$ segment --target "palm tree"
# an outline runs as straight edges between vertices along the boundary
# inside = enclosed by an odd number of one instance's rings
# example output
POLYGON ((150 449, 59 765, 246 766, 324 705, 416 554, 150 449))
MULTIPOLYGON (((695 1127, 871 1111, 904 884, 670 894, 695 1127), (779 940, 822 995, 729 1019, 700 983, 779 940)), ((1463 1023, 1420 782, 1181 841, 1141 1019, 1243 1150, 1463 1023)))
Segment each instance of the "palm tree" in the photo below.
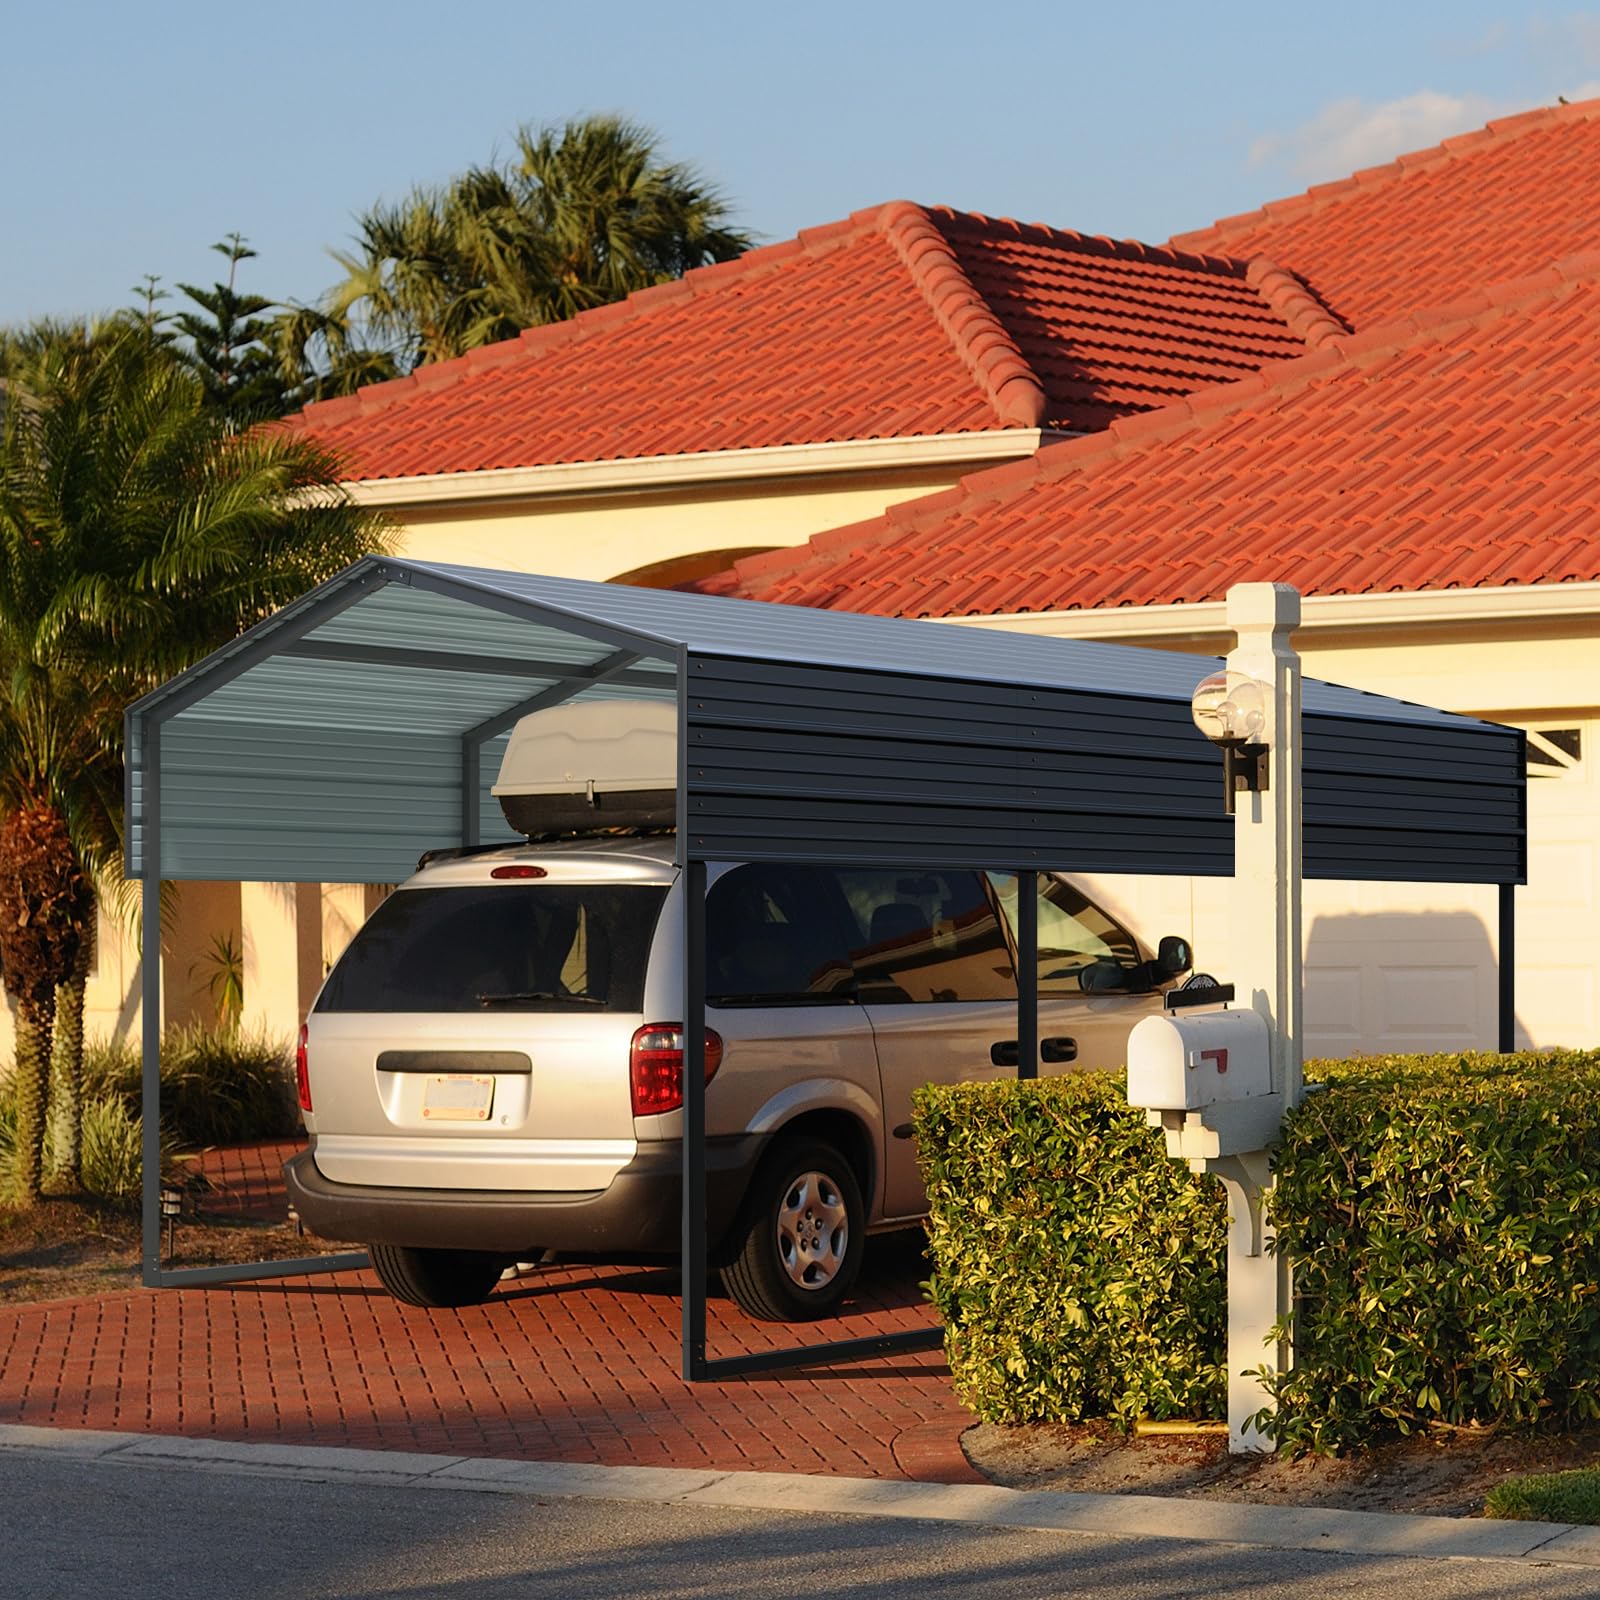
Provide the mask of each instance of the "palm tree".
POLYGON ((690 166, 663 161, 655 134, 635 123, 615 117, 590 117, 553 128, 518 130, 514 160, 471 169, 442 188, 418 188, 398 204, 377 206, 358 217, 356 250, 335 255, 346 275, 319 308, 326 321, 319 327, 280 318, 280 348, 288 375, 303 377, 317 369, 315 338, 336 330, 335 342, 345 351, 360 347, 359 333, 392 355, 398 371, 454 356, 676 277, 698 265, 732 258, 750 246, 750 237, 727 224, 728 203, 690 166))
POLYGON ((381 525, 337 492, 338 467, 313 444, 279 429, 237 433, 218 410, 206 406, 200 380, 137 320, 120 319, 76 335, 13 340, 0 418, 0 955, 5 986, 17 1004, 19 1199, 29 1203, 40 1195, 42 1138, 57 991, 81 975, 96 878, 114 870, 121 839, 122 712, 127 702, 383 541, 381 525))

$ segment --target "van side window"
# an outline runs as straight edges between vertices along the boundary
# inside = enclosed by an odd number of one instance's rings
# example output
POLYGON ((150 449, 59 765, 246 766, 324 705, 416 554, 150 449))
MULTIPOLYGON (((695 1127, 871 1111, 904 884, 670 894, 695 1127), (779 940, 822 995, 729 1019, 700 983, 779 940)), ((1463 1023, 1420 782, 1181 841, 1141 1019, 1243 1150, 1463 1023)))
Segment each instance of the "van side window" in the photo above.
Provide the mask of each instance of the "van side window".
POLYGON ((855 980, 850 960, 850 915, 833 872, 827 868, 779 863, 742 865, 719 876, 708 892, 706 910, 706 977, 708 1001, 714 1005, 846 1001, 854 997, 855 980))
MULTIPOLYGON (((1038 918, 1038 992, 1042 997, 1080 993, 1082 970, 1098 962, 1111 961, 1122 967, 1133 967, 1142 960, 1136 941, 1109 914, 1064 880, 1042 871, 1039 875, 1038 918)), ((1015 932, 1018 880, 1012 873, 988 873, 1013 936, 1015 932)))
POLYGON ((992 903, 977 872, 961 871, 845 868, 836 873, 853 916, 857 938, 852 951, 860 999, 867 1004, 1015 999, 1017 990, 1011 957, 992 903))

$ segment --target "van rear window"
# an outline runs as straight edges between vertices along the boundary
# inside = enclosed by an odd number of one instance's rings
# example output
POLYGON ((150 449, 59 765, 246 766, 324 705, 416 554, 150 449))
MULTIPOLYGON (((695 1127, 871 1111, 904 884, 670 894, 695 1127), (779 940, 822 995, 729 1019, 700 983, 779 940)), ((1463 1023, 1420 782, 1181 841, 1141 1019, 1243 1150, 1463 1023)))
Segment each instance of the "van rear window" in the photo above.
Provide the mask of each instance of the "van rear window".
POLYGON ((642 1005, 648 951, 667 889, 652 885, 495 884, 396 891, 376 909, 332 971, 314 1008, 320 1012, 400 1012, 453 1013, 486 1011, 637 1012, 642 1005))

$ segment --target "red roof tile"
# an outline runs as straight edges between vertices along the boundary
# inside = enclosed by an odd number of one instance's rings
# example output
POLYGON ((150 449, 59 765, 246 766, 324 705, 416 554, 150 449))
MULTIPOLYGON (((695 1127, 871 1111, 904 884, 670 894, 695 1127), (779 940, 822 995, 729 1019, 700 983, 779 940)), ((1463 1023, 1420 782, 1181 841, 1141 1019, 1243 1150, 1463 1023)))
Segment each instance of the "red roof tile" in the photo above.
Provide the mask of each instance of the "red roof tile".
POLYGON ((1352 329, 1477 292, 1482 284, 1524 276, 1555 260, 1600 248, 1600 99, 1515 116, 1426 150, 1173 239, 1174 246, 1236 257, 1265 256, 1296 273, 1323 305, 1352 329))
POLYGON ((380 478, 1010 427, 1087 431, 1304 349, 1321 330, 1292 279, 1238 259, 1130 244, 896 201, 572 319, 307 409, 295 422, 344 457, 351 477, 380 478))
POLYGON ((1213 388, 1095 435, 1047 447, 1026 464, 968 478, 957 489, 793 548, 752 557, 698 586, 710 592, 867 612, 932 616, 1208 601, 1242 580, 1282 580, 1321 595, 1600 579, 1600 252, 1592 252, 1429 318, 1405 318, 1268 368, 1252 380, 1213 388))

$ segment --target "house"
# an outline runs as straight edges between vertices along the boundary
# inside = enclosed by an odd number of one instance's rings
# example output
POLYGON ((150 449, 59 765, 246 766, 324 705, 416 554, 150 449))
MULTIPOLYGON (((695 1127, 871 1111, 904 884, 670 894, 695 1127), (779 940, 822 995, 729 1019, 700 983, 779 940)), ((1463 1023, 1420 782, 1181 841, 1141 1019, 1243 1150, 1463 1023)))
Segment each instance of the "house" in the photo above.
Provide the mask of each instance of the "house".
MULTIPOLYGON (((1222 595, 1236 581, 1285 579, 1307 594, 1299 645, 1308 674, 1529 729, 1530 881, 1517 900, 1518 1036, 1535 1044, 1600 1042, 1600 219, 1600 103, 1533 114, 1177 242, 1185 247, 1263 252, 1313 292, 1329 318, 1305 353, 1082 437, 792 549, 744 559, 700 587, 739 596, 1208 652, 1225 649, 1222 595)), ((1318 884, 1308 888, 1308 1045, 1314 1052, 1493 1045, 1495 922, 1490 891, 1318 884)), ((1174 881, 1102 885, 1104 893, 1214 950, 1225 932, 1215 885, 1174 881)))
MULTIPOLYGON (((390 513, 406 554, 458 562, 782 598, 1202 650, 1221 648, 1220 596, 1232 580, 1261 575, 1298 581, 1310 595, 1301 643, 1314 674, 1535 726, 1537 846, 1520 939, 1524 1024, 1534 1040, 1597 1038, 1593 912, 1600 829, 1589 746, 1600 733, 1585 548, 1593 544, 1582 466, 1596 450, 1580 419, 1594 364, 1584 325, 1587 251, 1600 249, 1600 102, 1536 112, 1165 245, 1143 245, 896 201, 406 378, 308 408, 295 423, 344 457, 353 495, 390 513)), ((1318 901, 1311 924, 1316 1046, 1493 1042, 1492 921, 1479 890, 1423 902, 1392 890, 1318 901)), ((211 930, 230 932, 242 953, 249 1014, 286 1035, 376 891, 333 885, 188 885, 167 969, 169 1015, 206 1012, 211 930)), ((1221 946, 1205 884, 1116 885, 1155 931, 1193 931, 1202 949, 1221 946)), ((91 996, 90 1029, 126 1029, 138 1014, 127 942, 107 931, 91 996)))
POLYGON ((1125 243, 896 201, 575 317, 306 410, 296 423, 345 460, 357 498, 385 509, 403 528, 406 554, 663 587, 724 567, 748 546, 780 547, 943 486, 982 466, 1028 457, 1044 443, 1093 431, 1305 349, 1304 293, 1241 258, 1125 243))

